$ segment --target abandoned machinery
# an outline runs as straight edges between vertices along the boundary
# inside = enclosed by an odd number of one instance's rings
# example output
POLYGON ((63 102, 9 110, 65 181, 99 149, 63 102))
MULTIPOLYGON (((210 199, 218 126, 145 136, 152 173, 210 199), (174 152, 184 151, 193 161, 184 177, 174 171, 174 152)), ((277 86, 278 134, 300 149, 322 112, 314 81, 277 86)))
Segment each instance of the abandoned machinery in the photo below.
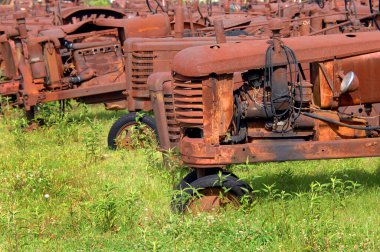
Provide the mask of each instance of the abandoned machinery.
POLYGON ((279 35, 282 27, 279 21, 271 27, 274 35, 271 40, 243 41, 239 43, 225 43, 222 35, 218 44, 184 49, 175 56, 171 71, 167 72, 155 73, 149 77, 148 81, 162 149, 178 146, 182 160, 185 165, 194 169, 177 187, 192 197, 197 188, 203 197, 196 199, 183 198, 184 193, 173 198, 173 207, 181 212, 187 209, 209 210, 230 203, 237 206, 240 198, 251 190, 250 186, 225 169, 228 165, 250 162, 260 162, 380 156, 379 113, 380 94, 378 90, 379 76, 376 69, 380 62, 380 33, 374 32, 298 37, 281 39, 279 35), (226 197, 219 198, 222 188, 228 188, 226 197))
MULTIPOLYGON (((228 38, 231 42, 269 38, 272 32, 269 17, 273 15, 280 16, 285 28, 281 30, 281 36, 293 36, 355 32, 373 30, 377 24, 377 13, 373 13, 372 4, 369 9, 367 4, 359 2, 354 7, 335 3, 334 5, 321 7, 314 4, 290 4, 253 6, 254 15, 217 15, 210 12, 211 16, 195 20, 184 14, 186 10, 191 13, 193 9, 198 10, 198 14, 202 16, 199 7, 186 8, 179 3, 176 7, 175 18, 164 13, 139 17, 126 18, 122 11, 106 8, 71 6, 60 10, 59 16, 62 20, 54 25, 49 17, 34 17, 26 12, 18 11, 14 13, 14 18, 9 22, 2 20, 4 24, 0 38, 1 64, 3 80, 0 84, 0 92, 2 96, 9 96, 12 104, 25 108, 29 118, 33 118, 35 106, 45 102, 69 99, 76 99, 88 103, 105 103, 108 109, 127 109, 131 111, 150 111, 152 106, 146 81, 151 73, 170 70, 172 60, 178 51, 189 47, 214 43, 215 37, 203 38, 196 37, 181 38, 188 35, 200 35, 209 36, 206 23, 216 26, 221 18, 225 18, 225 24, 218 28, 224 29, 226 33, 240 30, 256 36, 228 38)), ((111 148, 116 148, 116 138, 127 131, 127 126, 136 122, 135 113, 120 118, 110 130, 108 142, 111 148)), ((157 131, 153 118, 146 116, 142 119, 152 129, 157 131)), ((308 66, 305 72, 308 80, 308 66)))

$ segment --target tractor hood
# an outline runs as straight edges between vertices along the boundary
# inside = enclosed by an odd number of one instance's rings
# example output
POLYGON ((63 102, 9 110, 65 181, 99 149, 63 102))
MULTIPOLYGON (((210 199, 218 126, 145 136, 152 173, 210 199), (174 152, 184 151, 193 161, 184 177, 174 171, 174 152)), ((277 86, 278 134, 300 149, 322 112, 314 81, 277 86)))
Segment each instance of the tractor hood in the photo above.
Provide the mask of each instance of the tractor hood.
MULTIPOLYGON (((187 48, 178 53, 175 57, 173 63, 173 71, 183 76, 192 77, 198 77, 207 76, 212 73, 219 74, 223 74, 244 71, 248 69, 256 69, 265 67, 265 54, 268 47, 271 42, 267 40, 259 40, 255 41, 245 41, 233 43, 227 43, 187 48)), ((376 52, 380 51, 380 32, 360 32, 362 33, 312 36, 288 38, 282 39, 283 44, 289 47, 294 51, 297 58, 300 63, 321 61, 337 58, 342 58, 376 52)), ((284 57, 280 54, 273 54, 273 58, 272 62, 274 66, 287 64, 284 57)))

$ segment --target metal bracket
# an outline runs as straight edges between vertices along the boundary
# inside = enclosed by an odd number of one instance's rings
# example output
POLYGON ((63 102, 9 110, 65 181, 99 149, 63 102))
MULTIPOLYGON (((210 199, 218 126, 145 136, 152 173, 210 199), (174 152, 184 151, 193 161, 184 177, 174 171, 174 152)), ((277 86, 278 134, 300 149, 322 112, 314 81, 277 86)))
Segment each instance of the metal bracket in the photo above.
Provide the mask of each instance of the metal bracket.
POLYGON ((331 90, 333 94, 333 98, 338 98, 340 95, 339 91, 335 91, 334 84, 330 77, 329 76, 327 72, 327 70, 325 66, 324 67, 323 63, 318 63, 318 64, 322 71, 324 76, 326 79, 331 90))

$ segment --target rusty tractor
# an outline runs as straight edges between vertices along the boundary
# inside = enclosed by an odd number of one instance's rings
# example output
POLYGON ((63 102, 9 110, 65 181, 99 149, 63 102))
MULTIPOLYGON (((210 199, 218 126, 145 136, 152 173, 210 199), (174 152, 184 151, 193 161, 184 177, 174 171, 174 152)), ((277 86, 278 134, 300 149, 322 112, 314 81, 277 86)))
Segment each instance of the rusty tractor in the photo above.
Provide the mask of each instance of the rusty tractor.
MULTIPOLYGON (((170 69, 171 61, 177 52, 187 47, 215 43, 214 38, 182 38, 183 27, 175 28, 177 38, 171 37, 171 28, 169 17, 165 14, 157 14, 131 18, 105 17, 97 12, 93 15, 79 16, 78 11, 72 11, 65 14, 69 23, 62 25, 43 28, 27 24, 25 12, 15 12, 17 27, 7 26, 0 38, 2 71, 3 80, 0 84, 0 94, 8 97, 13 105, 24 108, 28 119, 33 120, 37 105, 52 101, 59 101, 69 99, 76 99, 88 104, 105 103, 107 109, 127 109, 131 112, 148 111, 152 109, 149 96, 149 90, 146 84, 147 77, 155 71, 166 71, 170 69)), ((116 148, 117 138, 121 137, 123 146, 129 145, 128 129, 136 125, 136 113, 131 113, 115 122, 109 133, 108 142, 111 148, 116 148)), ((141 119, 151 130, 155 131, 155 124, 153 118, 144 115, 141 119)), ((252 38, 231 38, 230 41, 239 41, 252 38)), ((81 12, 90 9, 80 8, 81 12)), ((115 11, 116 15, 121 12, 115 11)))
MULTIPOLYGON (((11 101, 16 105, 24 107, 28 114, 32 117, 36 105, 50 101, 61 100, 81 97, 96 100, 99 95, 104 95, 103 102, 112 101, 112 94, 124 90, 125 78, 123 53, 121 41, 129 37, 164 37, 170 35, 170 24, 167 16, 161 14, 129 19, 120 19, 124 15, 117 10, 107 9, 92 9, 82 8, 78 11, 72 10, 65 15, 68 24, 57 26, 50 25, 45 28, 27 24, 26 12, 18 12, 14 14, 17 25, 16 27, 6 26, 1 37, 2 78, 6 80, 0 84, 2 95, 11 97, 11 101), (80 15, 81 19, 78 20, 78 13, 87 12, 93 15, 80 15)), ((115 99, 119 98, 116 94, 115 99)))
MULTIPOLYGON (((155 72, 165 71, 169 71, 173 57, 182 49, 202 44, 209 44, 213 42, 215 38, 203 38, 199 37, 183 38, 186 25, 185 19, 177 16, 177 21, 181 20, 180 22, 176 22, 173 30, 175 38, 146 39, 136 38, 132 38, 125 41, 124 46, 124 51, 127 55, 126 66, 126 76, 128 88, 123 94, 127 96, 127 98, 118 102, 112 103, 106 105, 108 109, 116 109, 127 108, 130 112, 145 111, 151 111, 154 106, 151 102, 150 96, 146 82, 149 75, 155 72)), ((154 119, 150 116, 146 115, 139 117, 140 123, 136 121, 136 113, 130 113, 119 118, 112 126, 108 135, 108 146, 114 150, 118 145, 125 147, 130 146, 130 129, 135 128, 136 124, 145 124, 148 129, 158 134, 158 130, 154 120, 160 120, 159 116, 154 119)), ((219 39, 223 33, 228 34, 221 19, 216 19, 212 21, 213 29, 220 32, 216 34, 216 39, 219 39)), ((246 40, 254 40, 268 36, 261 35, 258 37, 230 37, 228 41, 235 42, 246 40)), ((178 134, 171 134, 173 144, 169 147, 173 147, 178 139, 178 134)), ((353 32, 368 31, 367 26, 358 25, 364 29, 354 29, 353 32)), ((345 22, 346 27, 353 27, 350 22, 345 22)), ((305 70, 306 74, 309 75, 309 69, 306 65, 305 70)), ((363 17, 366 19, 373 17, 373 15, 363 17)), ((169 130, 175 131, 178 130, 174 127, 169 130)), ((288 29, 290 23, 285 23, 288 29)), ((182 12, 177 10, 177 15, 182 12)), ((182 5, 176 6, 182 9, 182 5)), ((294 32, 292 36, 298 36, 294 32)), ((202 28, 196 31, 202 31, 202 28)), ((307 28, 312 29, 309 25, 307 28)))
MULTIPOLYGON (((204 35, 203 26, 190 18, 190 23, 185 22, 184 7, 180 1, 176 8, 175 21, 164 13, 134 17, 128 19, 122 11, 110 8, 86 7, 77 6, 55 10, 56 21, 52 22, 51 17, 37 19, 20 11, 14 13, 14 18, 3 26, 0 38, 1 65, 3 80, 0 84, 0 94, 10 97, 12 104, 25 108, 28 119, 33 119, 36 105, 47 102, 71 99, 75 99, 88 103, 105 103, 107 109, 127 109, 131 112, 150 111, 152 106, 146 80, 152 72, 170 70, 171 62, 176 53, 184 48, 214 43, 214 37, 204 38, 195 37, 183 38, 185 28, 189 28, 192 36, 199 30, 204 35)), ((111 128, 108 139, 108 145, 112 148, 116 147, 118 138, 124 139, 119 142, 124 146, 129 145, 128 129, 136 125, 136 114, 132 113, 119 119, 111 128)), ((292 29, 293 33, 285 36, 296 36, 293 23, 299 22, 298 15, 293 13, 288 15, 294 21, 285 22, 288 29, 292 29)), ((158 133, 153 118, 145 116, 140 119, 152 130, 158 133)), ((228 28, 240 29, 241 21, 231 18, 228 28)), ((206 18, 214 28, 221 30, 219 19, 206 18)), ((367 30, 368 24, 359 22, 353 32, 367 30)), ((359 19, 372 22, 376 14, 359 16, 359 19)), ((252 37, 240 37, 228 40, 232 42, 257 39, 252 37)), ((312 26, 307 25, 300 30, 311 32, 312 26)), ((341 26, 353 27, 351 20, 341 26)), ((196 9, 202 15, 201 9, 196 6, 188 10, 196 9)), ((322 28, 318 31, 324 32, 332 27, 322 28)), ((264 38, 269 36, 261 34, 256 38, 264 38)))
POLYGON ((152 74, 148 79, 160 140, 161 148, 167 149, 177 146, 184 164, 193 169, 177 187, 183 193, 173 198, 172 207, 178 211, 208 211, 228 204, 239 205, 239 199, 250 192, 251 187, 226 170, 229 165, 245 163, 344 158, 380 156, 380 131, 379 120, 380 116, 377 67, 380 63, 380 32, 371 32, 309 36, 280 39, 281 26, 278 22, 272 26, 273 37, 269 40, 245 41, 238 43, 225 43, 222 36, 217 44, 184 49, 174 57, 171 71, 152 74), (308 78, 304 71, 304 65, 308 65, 311 73, 308 78), (203 197, 194 197, 196 193, 203 197))
MULTIPOLYGON (((379 28, 377 19, 378 7, 371 1, 366 2, 360 1, 329 1, 326 5, 320 6, 317 2, 305 3, 286 1, 270 1, 267 3, 251 3, 247 9, 247 12, 226 12, 215 15, 206 16, 205 22, 213 23, 214 20, 222 18, 226 31, 233 32, 242 31, 246 34, 265 37, 270 36, 271 32, 269 25, 271 18, 281 18, 285 26, 281 32, 283 37, 303 36, 321 34, 331 34, 349 32, 375 30, 379 28)), ((206 35, 214 35, 212 27, 205 27, 198 32, 206 32, 206 35)), ((197 20, 197 16, 193 15, 192 20, 197 20)))

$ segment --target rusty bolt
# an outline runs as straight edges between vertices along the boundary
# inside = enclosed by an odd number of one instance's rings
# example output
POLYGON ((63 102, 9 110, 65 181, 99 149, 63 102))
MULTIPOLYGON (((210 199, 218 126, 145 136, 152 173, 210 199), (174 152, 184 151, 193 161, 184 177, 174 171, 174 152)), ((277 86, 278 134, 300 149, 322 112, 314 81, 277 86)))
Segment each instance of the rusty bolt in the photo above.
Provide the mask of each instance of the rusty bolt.
POLYGON ((13 14, 14 19, 18 21, 21 20, 19 21, 24 20, 24 22, 27 15, 26 11, 18 11, 13 14))
POLYGON ((283 20, 276 18, 272 19, 271 19, 268 24, 269 29, 275 34, 275 33, 277 34, 278 33, 279 35, 280 31, 284 28, 284 25, 283 20))
POLYGON ((214 21, 214 26, 216 38, 216 42, 219 44, 222 43, 226 43, 226 38, 224 32, 224 28, 223 21, 222 19, 218 19, 214 21))
POLYGON ((280 39, 281 35, 281 31, 284 27, 283 21, 281 19, 275 18, 270 21, 268 25, 270 30, 272 31, 272 37, 274 44, 274 51, 276 52, 280 52, 281 50, 280 45, 281 47, 281 43, 280 39))
POLYGON ((19 34, 19 35, 21 38, 25 38, 27 37, 26 20, 26 11, 16 11, 13 16, 16 21, 19 34))

